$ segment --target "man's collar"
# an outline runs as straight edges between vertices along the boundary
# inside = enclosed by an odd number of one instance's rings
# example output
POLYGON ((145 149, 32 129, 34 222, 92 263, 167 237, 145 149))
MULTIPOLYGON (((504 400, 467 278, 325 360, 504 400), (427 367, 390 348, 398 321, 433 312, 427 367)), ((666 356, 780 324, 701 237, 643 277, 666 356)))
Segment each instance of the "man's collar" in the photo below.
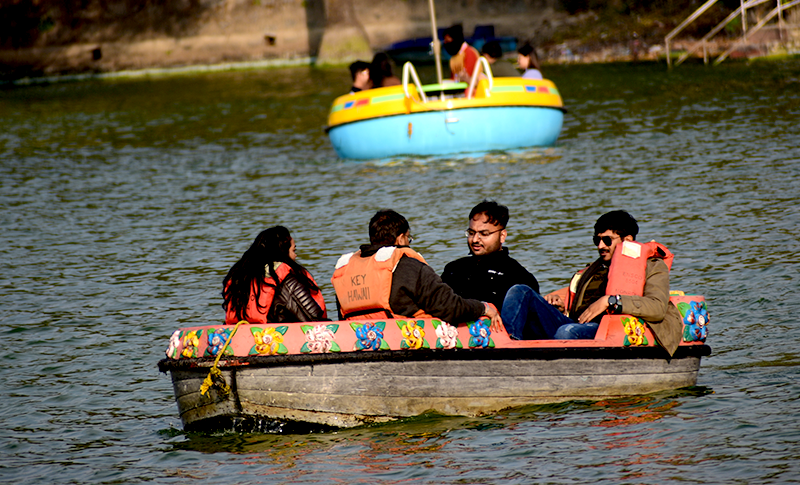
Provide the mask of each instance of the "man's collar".
POLYGON ((384 247, 409 248, 411 246, 383 244, 375 245, 369 244, 365 244, 360 246, 361 256, 364 257, 368 257, 374 254, 379 250, 384 247))

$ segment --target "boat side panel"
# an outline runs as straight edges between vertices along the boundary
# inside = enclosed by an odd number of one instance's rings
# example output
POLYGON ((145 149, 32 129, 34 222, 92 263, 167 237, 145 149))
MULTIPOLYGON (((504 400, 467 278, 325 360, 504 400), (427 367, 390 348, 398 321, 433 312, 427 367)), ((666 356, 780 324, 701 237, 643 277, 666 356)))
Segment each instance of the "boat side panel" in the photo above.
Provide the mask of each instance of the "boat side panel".
POLYGON ((643 361, 639 359, 628 359, 605 362, 601 360, 567 359, 544 362, 534 360, 471 362, 445 361, 341 363, 322 365, 241 368, 223 371, 224 378, 236 389, 236 399, 221 397, 214 389, 206 396, 200 396, 199 387, 207 372, 204 368, 179 372, 174 385, 179 409, 185 425, 204 419, 225 415, 252 415, 280 419, 303 415, 306 421, 335 426, 351 426, 356 424, 417 415, 430 410, 452 415, 476 415, 489 413, 515 406, 580 399, 598 399, 646 393, 695 385, 700 361, 698 357, 680 359, 643 361))
POLYGON ((303 366, 306 375, 299 375, 295 370, 288 375, 282 373, 285 367, 265 369, 241 369, 237 375, 237 383, 240 393, 249 390, 282 391, 288 393, 328 393, 357 396, 398 397, 465 397, 478 395, 494 397, 577 394, 603 394, 602 389, 611 389, 611 394, 632 394, 648 392, 653 383, 688 379, 680 387, 695 384, 699 358, 688 358, 669 361, 636 361, 626 360, 606 362, 565 359, 546 362, 528 361, 458 362, 454 361, 384 362, 369 362, 303 366))
POLYGON ((555 145, 563 124, 563 112, 557 109, 536 107, 493 107, 430 112, 370 119, 334 127, 329 132, 331 142, 340 157, 351 159, 379 159, 402 155, 439 155, 451 153, 468 153, 515 149, 538 146, 550 146, 555 145))

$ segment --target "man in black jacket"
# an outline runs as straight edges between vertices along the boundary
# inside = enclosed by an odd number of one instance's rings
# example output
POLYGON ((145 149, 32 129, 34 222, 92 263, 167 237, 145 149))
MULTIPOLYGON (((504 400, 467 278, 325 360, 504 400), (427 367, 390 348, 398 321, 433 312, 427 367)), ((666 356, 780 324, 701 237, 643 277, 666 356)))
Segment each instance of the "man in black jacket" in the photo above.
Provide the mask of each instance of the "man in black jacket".
POLYGON ((509 218, 508 208, 494 201, 484 200, 473 208, 469 215, 469 227, 465 232, 471 255, 446 264, 442 278, 460 297, 490 302, 501 309, 506 293, 512 286, 519 284, 528 286, 538 293, 539 285, 535 277, 509 255, 508 249, 502 246, 507 236, 506 228, 509 218))

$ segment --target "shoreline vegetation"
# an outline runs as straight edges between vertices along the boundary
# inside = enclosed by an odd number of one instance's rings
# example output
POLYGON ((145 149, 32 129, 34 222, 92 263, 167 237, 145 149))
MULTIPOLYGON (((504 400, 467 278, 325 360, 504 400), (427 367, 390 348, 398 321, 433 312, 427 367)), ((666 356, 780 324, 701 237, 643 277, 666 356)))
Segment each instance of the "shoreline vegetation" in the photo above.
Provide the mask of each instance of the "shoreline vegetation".
MULTIPOLYGON (((149 76, 304 65, 345 65, 357 58, 366 58, 400 40, 430 36, 428 0, 384 0, 378 4, 363 0, 11 0, 0 6, 0 83, 18 85, 90 79, 149 76)), ((493 24, 497 36, 515 36, 520 43, 533 42, 544 64, 622 62, 664 62, 666 68, 665 36, 704 3, 699 0, 436 0, 438 27, 461 23, 468 35, 476 25, 493 24)), ((748 38, 748 42, 730 54, 731 58, 797 55, 800 50, 800 7, 785 11, 783 30, 771 25, 748 38)), ((689 47, 740 6, 740 0, 720 0, 672 41, 672 58, 689 47)), ((707 45, 708 55, 714 57, 742 38, 741 16, 732 19, 707 45)), ((769 3, 749 9, 746 21, 752 27, 775 6, 769 3)), ((507 58, 515 58, 515 53, 506 53, 507 58)))

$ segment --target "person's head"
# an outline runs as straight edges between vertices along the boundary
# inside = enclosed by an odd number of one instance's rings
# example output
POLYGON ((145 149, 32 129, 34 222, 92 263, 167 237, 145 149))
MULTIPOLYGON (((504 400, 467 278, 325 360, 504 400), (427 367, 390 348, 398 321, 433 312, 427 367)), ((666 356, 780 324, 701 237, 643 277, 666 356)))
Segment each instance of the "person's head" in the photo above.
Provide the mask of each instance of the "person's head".
POLYGON ((266 264, 270 262, 287 262, 296 260, 296 246, 292 237, 288 229, 283 226, 274 226, 259 233, 252 245, 244 255, 250 254, 255 260, 262 261, 266 264))
POLYGON ((637 222, 629 213, 623 210, 615 210, 602 215, 595 224, 594 229, 595 235, 593 241, 597 247, 601 258, 606 262, 610 261, 618 244, 623 241, 634 241, 639 230, 637 222))
POLYGON ((444 31, 443 47, 448 54, 452 56, 456 55, 459 51, 464 42, 463 28, 461 24, 455 24, 444 31))
POLYGON ((487 61, 491 64, 495 62, 502 57, 503 53, 500 43, 496 39, 485 43, 481 50, 482 55, 486 57, 487 61))
POLYGON ((393 73, 391 61, 388 55, 383 52, 378 52, 374 57, 369 67, 369 74, 373 87, 377 88, 382 87, 384 78, 392 77, 393 73))
POLYGON ((238 319, 245 319, 247 306, 251 296, 251 292, 255 292, 255 300, 259 303, 262 289, 262 283, 275 287, 279 286, 279 279, 276 272, 278 263, 287 264, 300 284, 313 291, 318 291, 318 287, 308 273, 296 260, 296 245, 288 229, 282 226, 273 226, 259 233, 249 248, 231 268, 223 281, 223 308, 233 311, 238 319))
POLYGON ((349 67, 353 81, 353 85, 364 90, 368 86, 370 78, 370 64, 364 61, 359 60, 352 63, 349 67))
POLYGON ((506 228, 509 218, 508 208, 495 202, 485 199, 472 209, 469 215, 469 227, 465 232, 469 249, 473 255, 480 256, 492 253, 500 250, 507 237, 506 228))
POLYGON ((375 214, 370 221, 369 228, 370 243, 373 245, 392 246, 397 245, 408 245, 410 227, 408 222, 402 215, 391 209, 382 209, 375 214))
POLYGON ((518 49, 518 64, 521 69, 540 69, 540 65, 538 57, 534 48, 530 43, 526 43, 518 49))

